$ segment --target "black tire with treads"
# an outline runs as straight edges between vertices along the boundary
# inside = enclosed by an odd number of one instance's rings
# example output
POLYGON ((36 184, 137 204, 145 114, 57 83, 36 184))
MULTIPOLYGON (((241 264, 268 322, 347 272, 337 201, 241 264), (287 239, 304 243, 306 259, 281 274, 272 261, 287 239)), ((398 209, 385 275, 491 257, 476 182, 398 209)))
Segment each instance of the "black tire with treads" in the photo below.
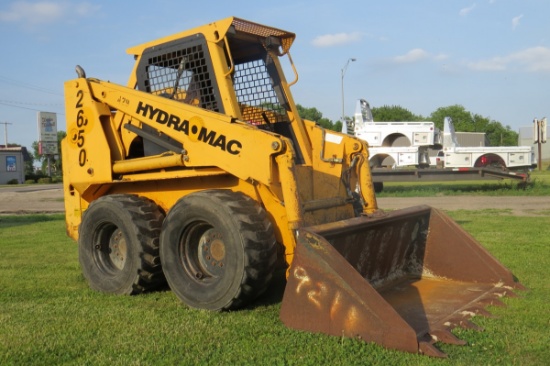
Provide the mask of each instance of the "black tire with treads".
POLYGON ((92 202, 83 215, 79 230, 79 259, 83 273, 91 288, 103 292, 115 294, 135 294, 156 289, 166 284, 160 263, 159 250, 159 237, 164 215, 155 203, 146 198, 133 195, 116 194, 102 197, 92 202))
POLYGON ((166 278, 172 290, 182 301, 191 307, 212 310, 229 310, 244 306, 265 291, 271 279, 277 259, 277 249, 272 226, 263 208, 251 198, 241 193, 224 190, 210 190, 193 193, 179 200, 168 213, 163 225, 160 241, 160 256, 166 278))

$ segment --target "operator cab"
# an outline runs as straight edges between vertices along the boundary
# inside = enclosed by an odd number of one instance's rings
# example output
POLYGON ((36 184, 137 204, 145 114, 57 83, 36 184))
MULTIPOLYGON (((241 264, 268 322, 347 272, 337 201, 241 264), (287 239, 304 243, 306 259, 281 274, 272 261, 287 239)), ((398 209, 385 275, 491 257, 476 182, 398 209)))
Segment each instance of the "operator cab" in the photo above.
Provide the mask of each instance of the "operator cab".
MULTIPOLYGON (((294 34, 271 28, 266 29, 275 35, 264 36, 265 28, 256 29, 249 23, 235 18, 226 35, 224 51, 231 76, 231 86, 237 103, 230 103, 222 99, 220 89, 227 78, 215 75, 207 41, 204 35, 198 34, 173 40, 144 50, 137 67, 137 88, 146 92, 176 100, 204 109, 229 115, 262 129, 273 132, 288 138, 293 141, 298 164, 304 161, 291 126, 291 106, 283 90, 283 77, 274 59, 285 54, 294 38, 294 34), (237 105, 240 110, 227 110, 237 105)), ((144 155, 154 155, 166 150, 168 146, 159 146, 158 141, 152 142, 142 133, 144 140, 144 155)), ((180 144, 166 137, 167 144, 173 144, 180 150, 180 144)), ((146 133, 155 134, 152 128, 145 126, 146 133)))

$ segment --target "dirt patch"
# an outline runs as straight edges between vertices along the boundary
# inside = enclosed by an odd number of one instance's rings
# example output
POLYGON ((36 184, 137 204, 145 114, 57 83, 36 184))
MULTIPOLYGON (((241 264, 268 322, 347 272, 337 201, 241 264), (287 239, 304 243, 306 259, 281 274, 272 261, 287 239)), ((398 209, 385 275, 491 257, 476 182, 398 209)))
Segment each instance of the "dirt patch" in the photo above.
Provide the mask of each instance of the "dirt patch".
POLYGON ((21 214, 44 213, 64 213, 63 190, 61 185, 46 185, 48 186, 3 188, 0 189, 0 214, 21 214))
MULTIPOLYGON (((438 196, 433 197, 389 198, 377 198, 378 205, 381 209, 394 210, 419 205, 426 205, 447 211, 464 210, 480 210, 489 209, 502 210, 502 214, 509 214, 519 216, 537 216, 550 214, 550 196, 525 197, 469 196, 438 196)), ((0 214, 58 213, 64 213, 63 190, 61 185, 39 185, 35 186, 0 188, 0 214)))
POLYGON ((488 209, 501 210, 506 213, 517 216, 533 216, 548 215, 550 211, 550 197, 546 196, 527 197, 505 196, 438 196, 436 197, 389 198, 377 198, 378 206, 383 209, 399 209, 412 206, 421 205, 426 205, 447 211, 464 210, 481 210, 488 209))

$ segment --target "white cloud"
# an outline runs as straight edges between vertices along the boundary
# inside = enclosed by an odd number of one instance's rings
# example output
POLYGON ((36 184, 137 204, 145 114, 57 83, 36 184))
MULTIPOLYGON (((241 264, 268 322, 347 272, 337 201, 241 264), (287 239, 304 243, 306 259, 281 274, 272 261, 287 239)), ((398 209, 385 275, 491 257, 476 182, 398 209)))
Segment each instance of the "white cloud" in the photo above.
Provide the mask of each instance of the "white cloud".
POLYGON ((467 15, 476 7, 476 3, 474 3, 470 6, 465 8, 463 8, 459 11, 459 15, 461 16, 465 16, 467 15))
POLYGON ((505 70, 508 63, 506 60, 500 57, 495 57, 490 59, 467 63, 467 67, 472 70, 477 71, 501 71, 505 70))
POLYGON ((503 57, 499 56, 490 59, 467 63, 467 67, 475 71, 502 71, 512 69, 531 72, 550 72, 550 48, 540 46, 530 48, 513 53, 503 57))
POLYGON ((512 19, 512 28, 514 31, 516 27, 519 26, 521 18, 523 18, 524 15, 522 14, 518 16, 517 16, 512 19))
POLYGON ((57 22, 66 17, 74 15, 85 16, 95 12, 100 7, 86 2, 75 3, 68 1, 55 1, 47 0, 34 2, 22 0, 18 0, 11 3, 8 10, 0 10, 0 21, 5 22, 19 23, 28 26, 43 24, 48 24, 57 22))
POLYGON ((330 47, 345 44, 356 42, 360 41, 362 37, 361 33, 357 32, 351 33, 345 33, 329 34, 316 37, 312 42, 313 45, 317 47, 330 47))
POLYGON ((434 55, 420 48, 412 49, 405 54, 393 57, 390 61, 395 64, 408 64, 426 60, 440 62, 448 59, 450 57, 446 54, 441 53, 434 55))
POLYGON ((534 72, 550 72, 550 48, 540 46, 523 50, 519 52, 512 54, 508 57, 511 62, 516 62, 523 65, 527 71, 534 72))
POLYGON ((406 53, 406 54, 394 57, 392 60, 395 63, 411 63, 426 59, 430 57, 430 54, 424 50, 419 48, 415 48, 406 53))

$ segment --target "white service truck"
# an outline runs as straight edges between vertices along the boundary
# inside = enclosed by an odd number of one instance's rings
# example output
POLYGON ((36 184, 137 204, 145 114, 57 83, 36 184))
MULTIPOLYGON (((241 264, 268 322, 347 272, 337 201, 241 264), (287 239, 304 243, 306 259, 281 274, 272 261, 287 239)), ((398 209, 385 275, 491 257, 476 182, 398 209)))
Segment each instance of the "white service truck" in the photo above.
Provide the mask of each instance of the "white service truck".
POLYGON ((440 153, 442 160, 442 164, 444 168, 455 168, 474 167, 481 168, 488 167, 512 170, 533 168, 536 164, 534 150, 534 146, 506 146, 488 147, 484 146, 476 147, 464 147, 459 145, 451 117, 445 117, 444 121, 443 144, 442 154, 440 153))
POLYGON ((426 166, 430 164, 428 149, 441 147, 441 133, 434 123, 429 121, 379 122, 374 122, 369 103, 364 99, 358 99, 353 120, 348 129, 347 123, 343 125, 343 132, 351 131, 353 135, 366 141, 369 146, 370 163, 371 167, 377 167, 390 165, 395 168, 409 166, 426 166))
POLYGON ((440 168, 483 168, 488 167, 506 170, 529 169, 536 165, 533 146, 463 147, 458 142, 452 120, 449 116, 444 119, 444 129, 442 134, 433 122, 424 121, 420 122, 374 122, 369 103, 361 98, 357 103, 354 118, 351 127, 354 135, 366 141, 369 145, 370 158, 369 159, 371 167, 375 168, 389 165, 393 168, 416 166, 423 167, 434 165, 440 168), (428 155, 428 148, 440 150, 433 162, 428 155))
POLYGON ((445 120, 443 133, 431 122, 374 122, 370 106, 366 100, 360 99, 357 103, 353 121, 348 125, 344 123, 343 132, 352 134, 368 142, 369 146, 369 158, 375 191, 380 192, 383 188, 383 182, 400 181, 447 181, 497 179, 514 179, 525 185, 529 180, 528 170, 535 166, 534 148, 529 146, 483 147, 461 147, 458 142, 452 121, 448 116, 445 120), (430 149, 440 150, 435 158, 430 158, 428 153, 430 149))

